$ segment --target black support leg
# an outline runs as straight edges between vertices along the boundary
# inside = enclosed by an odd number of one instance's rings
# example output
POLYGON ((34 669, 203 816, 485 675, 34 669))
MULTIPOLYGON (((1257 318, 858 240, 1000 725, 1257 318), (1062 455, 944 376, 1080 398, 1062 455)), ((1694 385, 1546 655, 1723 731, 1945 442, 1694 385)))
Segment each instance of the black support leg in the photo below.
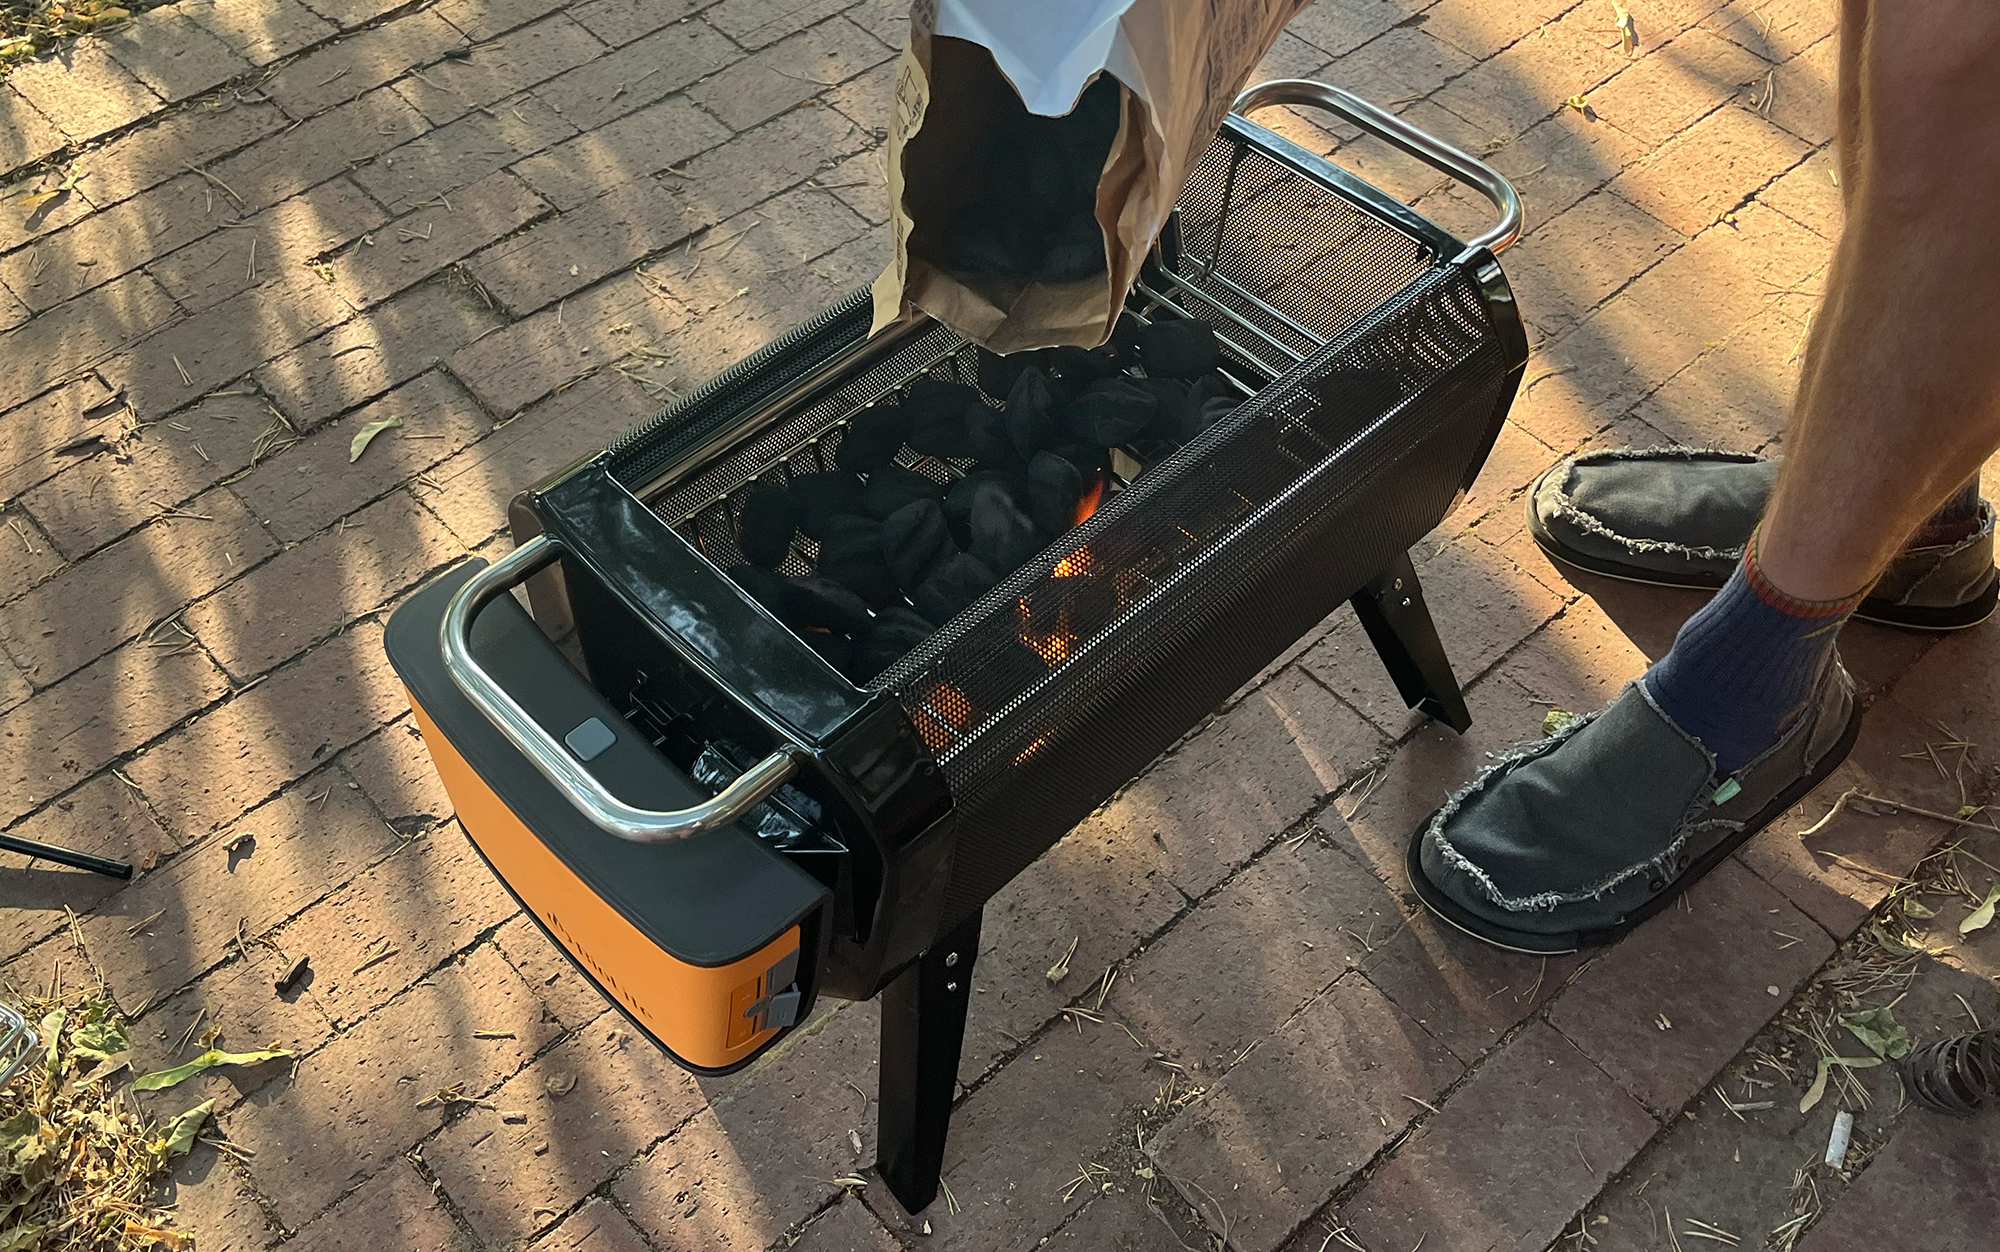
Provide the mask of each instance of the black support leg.
POLYGON ((1408 707, 1424 712, 1462 734, 1469 728, 1471 719, 1459 687, 1438 636, 1410 558, 1405 552, 1350 601, 1408 707))
POLYGON ((977 912, 942 938, 881 992, 881 1035, 879 1089, 878 1167, 892 1193, 909 1213, 925 1209, 937 1194, 966 1020, 972 970, 977 954, 981 916, 977 912))

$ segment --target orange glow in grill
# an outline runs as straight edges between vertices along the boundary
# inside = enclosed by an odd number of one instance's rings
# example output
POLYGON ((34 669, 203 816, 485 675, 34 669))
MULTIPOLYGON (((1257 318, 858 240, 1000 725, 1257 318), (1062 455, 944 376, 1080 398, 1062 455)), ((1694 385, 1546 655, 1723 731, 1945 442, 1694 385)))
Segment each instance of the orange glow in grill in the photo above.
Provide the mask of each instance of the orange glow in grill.
POLYGON ((921 736, 933 751, 942 751, 953 743, 961 732, 967 729, 975 719, 975 711, 963 694, 947 683, 932 690, 922 703, 913 721, 921 736))
POLYGON ((1036 629, 1028 602, 1023 598, 1017 602, 1017 619, 1021 625, 1017 636, 1046 663, 1052 667, 1066 660, 1075 642, 1075 632, 1069 628, 1070 614, 1068 606, 1064 606, 1051 630, 1036 629))
POLYGON ((1105 495, 1106 481, 1104 475, 1100 473, 1078 502, 1074 518, 1073 525, 1080 525, 1094 514, 1101 504, 1105 495))
POLYGON ((1093 562, 1091 550, 1087 544, 1058 561, 1052 570, 1052 576, 1058 578, 1089 575, 1093 562))

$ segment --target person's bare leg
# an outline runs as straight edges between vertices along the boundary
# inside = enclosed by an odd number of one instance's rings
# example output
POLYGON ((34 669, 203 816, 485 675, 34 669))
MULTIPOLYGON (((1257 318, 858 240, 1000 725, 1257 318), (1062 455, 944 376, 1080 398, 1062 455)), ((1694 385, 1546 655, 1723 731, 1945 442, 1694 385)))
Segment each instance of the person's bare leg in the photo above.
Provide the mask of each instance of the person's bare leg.
POLYGON ((1759 535, 1758 559, 1771 584, 1803 600, 1840 600, 1867 588, 1917 526, 2000 446, 2000 74, 2000 7, 1989 0, 1934 0, 1885 8, 1846 0, 1846 15, 1863 26, 1843 50, 1842 118, 1849 215, 1813 329, 1810 376, 1801 383, 1783 470, 1759 535))

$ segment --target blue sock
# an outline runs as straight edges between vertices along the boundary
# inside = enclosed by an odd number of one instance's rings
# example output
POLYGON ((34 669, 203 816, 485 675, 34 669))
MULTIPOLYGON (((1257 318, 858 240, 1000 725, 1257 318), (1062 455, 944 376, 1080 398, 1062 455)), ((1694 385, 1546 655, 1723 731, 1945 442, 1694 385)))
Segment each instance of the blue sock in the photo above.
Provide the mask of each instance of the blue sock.
POLYGON ((1658 706, 1683 730, 1698 739, 1716 756, 1718 775, 1733 774, 1773 745, 1808 707, 1833 651, 1840 628, 1866 593, 1832 602, 1800 600, 1774 588, 1758 571, 1754 535, 1735 573, 1716 597, 1683 625, 1670 651, 1642 679, 1658 706))

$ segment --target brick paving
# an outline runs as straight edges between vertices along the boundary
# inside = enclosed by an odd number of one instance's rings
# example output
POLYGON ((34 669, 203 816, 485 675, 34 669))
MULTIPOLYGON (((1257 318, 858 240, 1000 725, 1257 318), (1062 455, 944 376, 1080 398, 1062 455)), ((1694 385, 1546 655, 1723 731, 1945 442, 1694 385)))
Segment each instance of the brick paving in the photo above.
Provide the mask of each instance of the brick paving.
MULTIPOLYGON (((1349 614, 1335 614, 992 902, 941 1201, 913 1219, 871 1185, 876 1008, 833 1005, 750 1072, 695 1081, 641 1043, 522 917, 456 828, 380 650, 381 619, 423 579, 500 539, 508 497, 865 281, 884 263, 883 123, 905 12, 896 0, 185 0, 16 68, 0 87, 0 188, 11 199, 77 176, 53 202, 0 208, 0 827, 136 861, 126 886, 0 853, 0 979, 43 980, 83 942, 136 1024, 135 1065, 168 1065, 194 1033, 297 1049, 297 1065, 217 1072, 147 1102, 161 1114, 213 1095, 236 1154, 200 1147, 175 1173, 179 1221, 211 1249, 799 1249, 1228 1247, 1241 1251, 1668 1248, 1696 1219, 1779 1248, 1991 1242, 1994 1115, 1960 1125, 1907 1110, 1881 1069, 1846 1168, 1815 1166, 1838 1097, 1799 1114, 1795 1025, 1886 960, 1878 936, 1914 927, 1927 949, 1866 990, 1928 1040, 1995 1014, 2000 938, 1955 934, 1967 902, 1935 894, 1924 922, 1890 890, 1953 831, 1918 814, 1829 813, 1829 786, 1638 934, 1606 953, 1542 962, 1473 946, 1417 915, 1400 877, 1402 843, 1439 797, 1556 707, 1594 708, 1668 645, 1690 596, 1565 578, 1523 536, 1519 493, 1555 457, 1606 442, 1774 444, 1840 216, 1831 141, 1832 0, 1628 0, 1642 42, 1629 56, 1600 0, 1319 0, 1281 38, 1265 69, 1348 85, 1493 160, 1525 194, 1530 231, 1506 260, 1534 340, 1522 396, 1478 484, 1416 557, 1476 720, 1462 739, 1405 711, 1349 614), (385 416, 406 422, 349 465, 352 432, 385 416), (296 954, 314 971, 282 997, 270 978, 296 954), (448 1085, 481 1102, 441 1108, 424 1097, 448 1085), (1070 975, 1044 973, 1074 940, 1070 975)), ((1942 813, 1983 801, 1993 777, 2000 626, 1940 641, 1856 626, 1845 647, 1873 705, 1841 783, 1942 813)), ((1308 116, 1273 110, 1267 122, 1467 232, 1485 212, 1456 186, 1308 116)), ((2000 839, 1973 830, 1966 880, 1983 891, 2000 839)))

